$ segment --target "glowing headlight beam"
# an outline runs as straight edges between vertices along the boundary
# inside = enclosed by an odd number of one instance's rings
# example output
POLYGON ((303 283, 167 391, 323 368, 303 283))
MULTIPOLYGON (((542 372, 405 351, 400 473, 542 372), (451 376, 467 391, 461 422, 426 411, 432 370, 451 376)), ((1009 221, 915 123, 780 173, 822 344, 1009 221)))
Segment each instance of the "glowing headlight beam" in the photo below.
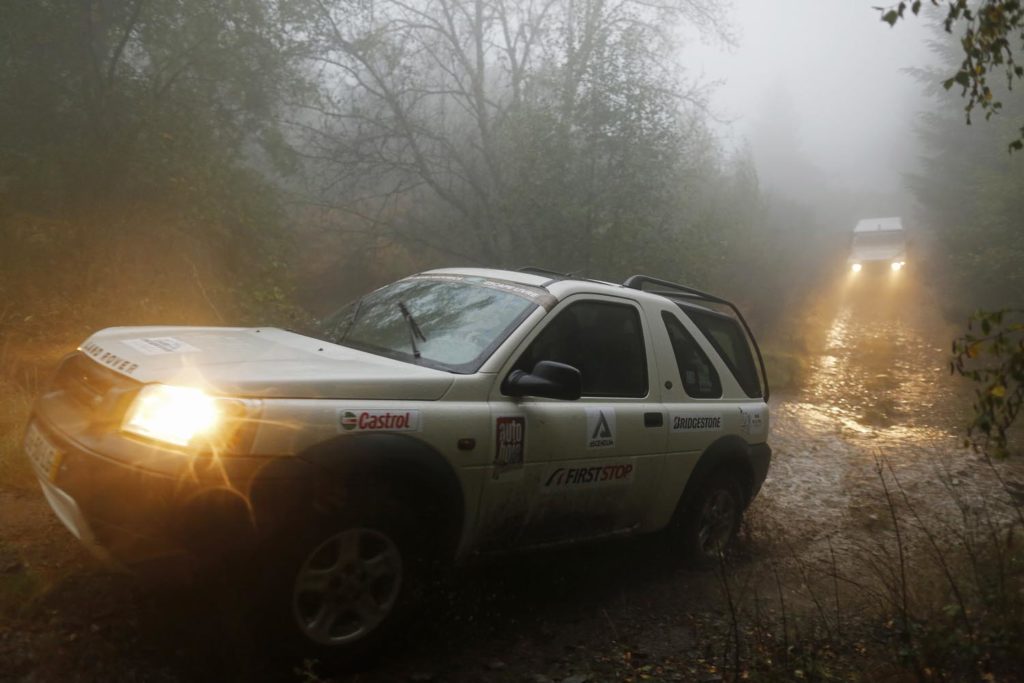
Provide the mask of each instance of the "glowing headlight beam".
POLYGON ((891 268, 894 272, 898 272, 902 267, 903 266, 903 262, 896 261, 891 263, 891 268))
POLYGON ((862 269, 862 264, 858 263, 852 263, 851 268, 852 272, 857 273, 861 271, 862 269))
POLYGON ((187 446, 197 437, 211 434, 221 423, 222 415, 217 401, 201 389, 190 387, 152 384, 143 388, 131 406, 122 427, 123 431, 180 446, 187 446))

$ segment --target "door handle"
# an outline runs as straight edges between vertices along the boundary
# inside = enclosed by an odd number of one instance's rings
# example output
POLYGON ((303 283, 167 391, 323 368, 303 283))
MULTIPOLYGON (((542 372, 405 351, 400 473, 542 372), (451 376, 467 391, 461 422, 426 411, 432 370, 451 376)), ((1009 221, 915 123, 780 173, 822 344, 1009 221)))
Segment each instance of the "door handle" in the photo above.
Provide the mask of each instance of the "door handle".
POLYGON ((644 427, 661 427, 663 424, 663 414, 660 412, 646 412, 644 415, 644 427))

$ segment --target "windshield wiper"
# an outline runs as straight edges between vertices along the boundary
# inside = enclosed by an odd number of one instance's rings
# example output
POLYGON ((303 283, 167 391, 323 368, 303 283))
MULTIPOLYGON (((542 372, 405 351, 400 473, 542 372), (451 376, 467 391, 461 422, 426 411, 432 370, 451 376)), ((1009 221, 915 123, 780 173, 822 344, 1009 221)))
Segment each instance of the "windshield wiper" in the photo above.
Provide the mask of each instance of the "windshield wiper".
POLYGON ((354 305, 354 309, 349 317, 345 330, 339 337, 338 342, 344 341, 355 325, 365 298, 365 296, 359 298, 354 305))
POLYGON ((416 343, 417 337, 421 341, 426 342, 426 338, 410 312, 404 302, 399 301, 398 306, 403 317, 406 321, 410 330, 410 341, 414 357, 418 360, 421 356, 416 343))

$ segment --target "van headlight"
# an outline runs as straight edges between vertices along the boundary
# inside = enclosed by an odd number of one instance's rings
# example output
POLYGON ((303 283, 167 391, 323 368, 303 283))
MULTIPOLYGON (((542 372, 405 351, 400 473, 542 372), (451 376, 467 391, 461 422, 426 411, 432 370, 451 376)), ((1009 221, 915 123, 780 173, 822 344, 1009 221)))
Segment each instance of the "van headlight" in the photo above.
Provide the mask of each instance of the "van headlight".
POLYGON ((155 384, 145 386, 137 395, 128 410, 122 425, 122 432, 178 446, 202 446, 211 447, 228 442, 247 412, 246 401, 211 396, 201 389, 193 387, 155 384))

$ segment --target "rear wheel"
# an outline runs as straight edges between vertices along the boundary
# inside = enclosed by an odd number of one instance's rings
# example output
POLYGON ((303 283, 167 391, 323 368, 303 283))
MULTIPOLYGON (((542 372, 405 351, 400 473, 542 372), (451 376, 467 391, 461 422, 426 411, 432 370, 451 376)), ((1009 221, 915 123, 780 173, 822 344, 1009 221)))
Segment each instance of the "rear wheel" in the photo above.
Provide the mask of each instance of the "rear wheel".
POLYGON ((717 471, 707 478, 680 512, 682 516, 677 525, 678 539, 689 563, 696 568, 708 569, 716 566, 737 535, 740 525, 744 506, 741 488, 737 480, 726 471, 717 471))

